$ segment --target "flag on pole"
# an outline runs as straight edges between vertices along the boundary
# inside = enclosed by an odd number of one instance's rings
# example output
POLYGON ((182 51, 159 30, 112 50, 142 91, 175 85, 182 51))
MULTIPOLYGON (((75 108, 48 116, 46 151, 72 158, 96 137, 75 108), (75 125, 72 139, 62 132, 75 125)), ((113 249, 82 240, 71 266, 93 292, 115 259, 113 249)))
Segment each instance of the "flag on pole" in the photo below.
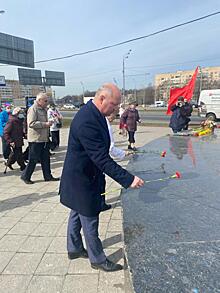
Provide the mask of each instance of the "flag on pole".
POLYGON ((170 91, 170 97, 168 103, 168 109, 166 113, 168 115, 170 115, 172 113, 171 108, 171 106, 175 104, 180 96, 184 97, 188 102, 192 98, 196 80, 198 72, 198 67, 197 67, 191 79, 186 86, 185 86, 181 88, 171 88, 170 91))

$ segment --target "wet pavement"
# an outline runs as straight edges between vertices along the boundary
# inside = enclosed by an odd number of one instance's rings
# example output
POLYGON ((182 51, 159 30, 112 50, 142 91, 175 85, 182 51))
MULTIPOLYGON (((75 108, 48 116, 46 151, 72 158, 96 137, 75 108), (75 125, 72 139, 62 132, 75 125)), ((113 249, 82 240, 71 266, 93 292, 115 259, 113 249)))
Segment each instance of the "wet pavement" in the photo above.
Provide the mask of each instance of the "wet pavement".
POLYGON ((181 178, 147 183, 144 187, 138 190, 132 190, 124 191, 122 195, 125 243, 129 266, 131 271, 135 292, 140 293, 150 292, 157 293, 167 292, 172 293, 186 292, 205 293, 213 293, 220 292, 220 197, 219 193, 220 187, 220 132, 216 132, 217 135, 198 138, 194 137, 166 136, 155 140, 142 148, 146 153, 136 155, 130 162, 127 169, 146 180, 153 180, 173 175, 178 170, 181 174, 181 178), (166 158, 162 158, 156 151, 167 150, 166 158))

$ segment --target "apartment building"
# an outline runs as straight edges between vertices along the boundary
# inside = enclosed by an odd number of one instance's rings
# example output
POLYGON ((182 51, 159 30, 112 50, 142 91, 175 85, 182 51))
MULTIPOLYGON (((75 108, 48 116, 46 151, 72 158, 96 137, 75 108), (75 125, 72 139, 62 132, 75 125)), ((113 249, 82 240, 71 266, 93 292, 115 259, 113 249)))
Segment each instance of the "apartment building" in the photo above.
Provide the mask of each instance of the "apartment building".
MULTIPOLYGON (((0 100, 3 101, 8 101, 12 102, 14 98, 15 99, 23 98, 27 96, 35 96, 40 92, 44 91, 44 87, 43 86, 25 85, 21 85, 18 80, 6 80, 6 85, 4 86, 0 86, 0 100)), ((47 87, 47 92, 51 93, 52 96, 52 91, 50 87, 47 87)))
MULTIPOLYGON (((179 71, 167 73, 164 73, 155 75, 155 80, 156 94, 159 100, 160 99, 168 100, 169 96, 169 92, 171 87, 182 87, 188 83, 188 82, 192 77, 195 70, 195 67, 193 70, 179 71)), ((208 89, 209 84, 213 84, 216 82, 220 82, 220 68, 219 66, 217 67, 205 67, 201 69, 198 74, 198 79, 201 80, 201 84, 203 89, 208 89)))

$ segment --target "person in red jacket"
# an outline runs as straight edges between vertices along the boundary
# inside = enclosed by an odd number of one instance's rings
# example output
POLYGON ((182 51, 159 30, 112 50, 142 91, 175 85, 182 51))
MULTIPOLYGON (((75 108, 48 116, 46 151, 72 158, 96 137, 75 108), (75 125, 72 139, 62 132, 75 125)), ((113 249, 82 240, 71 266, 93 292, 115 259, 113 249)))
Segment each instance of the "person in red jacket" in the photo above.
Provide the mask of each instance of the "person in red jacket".
POLYGON ((17 160, 17 162, 20 167, 21 172, 25 169, 25 165, 22 153, 23 139, 24 135, 23 126, 23 122, 24 116, 22 112, 22 108, 16 107, 13 111, 11 116, 10 116, 8 121, 4 129, 4 140, 5 138, 7 144, 10 146, 11 152, 7 161, 6 164, 11 170, 13 170, 12 166, 17 160))

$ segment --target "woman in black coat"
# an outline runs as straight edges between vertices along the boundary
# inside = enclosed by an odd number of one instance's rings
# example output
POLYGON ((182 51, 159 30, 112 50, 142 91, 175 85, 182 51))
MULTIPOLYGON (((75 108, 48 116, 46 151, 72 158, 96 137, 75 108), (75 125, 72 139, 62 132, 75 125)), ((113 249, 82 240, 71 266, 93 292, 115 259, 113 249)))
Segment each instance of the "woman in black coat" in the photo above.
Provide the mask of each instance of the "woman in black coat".
POLYGON ((21 172, 25 169, 25 165, 22 153, 23 139, 24 135, 23 126, 23 120, 24 116, 22 112, 21 108, 17 107, 13 111, 11 116, 10 116, 8 121, 4 129, 4 138, 11 149, 11 153, 6 164, 11 170, 13 170, 12 165, 17 161, 20 167, 21 172))

